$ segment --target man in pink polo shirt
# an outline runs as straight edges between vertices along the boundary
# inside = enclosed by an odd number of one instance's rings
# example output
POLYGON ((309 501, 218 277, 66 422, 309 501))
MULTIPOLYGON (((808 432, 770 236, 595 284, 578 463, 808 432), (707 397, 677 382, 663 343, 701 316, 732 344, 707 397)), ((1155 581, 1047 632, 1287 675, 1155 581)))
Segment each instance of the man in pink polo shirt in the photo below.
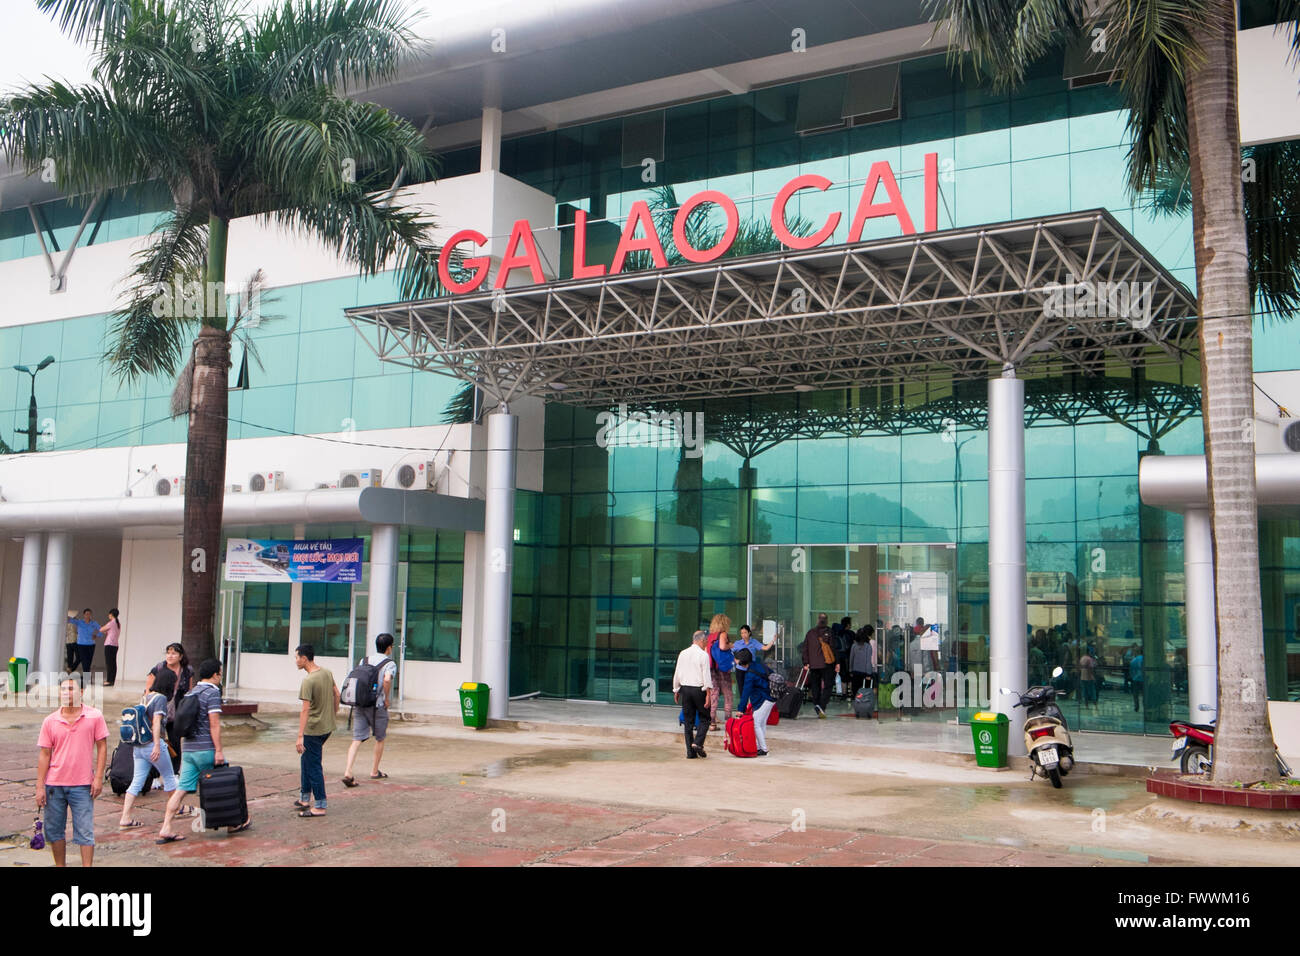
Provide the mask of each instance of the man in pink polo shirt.
POLYGON ((82 703, 81 680, 70 678, 60 682, 60 708, 45 718, 40 729, 36 799, 38 807, 44 807, 44 833, 58 867, 66 866, 66 841, 65 834, 68 809, 72 811, 74 842, 79 846, 83 867, 92 867, 94 851, 93 817, 94 801, 101 793, 107 756, 107 727, 101 712, 82 703))

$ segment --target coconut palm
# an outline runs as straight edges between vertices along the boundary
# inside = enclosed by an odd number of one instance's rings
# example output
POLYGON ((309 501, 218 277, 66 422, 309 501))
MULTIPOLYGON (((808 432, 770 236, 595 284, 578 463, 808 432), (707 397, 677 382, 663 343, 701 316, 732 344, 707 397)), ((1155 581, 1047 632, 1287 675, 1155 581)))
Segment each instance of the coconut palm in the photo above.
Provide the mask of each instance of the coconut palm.
POLYGON ((68 36, 91 47, 94 59, 93 82, 78 87, 47 80, 0 102, 0 149, 33 172, 52 160, 59 189, 68 195, 149 180, 166 182, 176 203, 141 252, 111 329, 111 364, 125 382, 189 368, 181 640, 192 660, 212 657, 227 440, 227 390, 231 335, 245 311, 231 319, 224 288, 230 221, 248 215, 314 237, 369 276, 396 263, 404 296, 427 296, 436 286, 436 250, 425 238, 430 222, 418 213, 392 204, 391 186, 401 170, 414 182, 432 179, 436 164, 417 129, 387 110, 340 96, 347 84, 391 79, 414 44, 413 15, 400 0, 289 0, 256 13, 242 0, 36 0, 68 36))
MULTIPOLYGON (((1216 574, 1219 693, 1214 778, 1219 781, 1260 781, 1276 776, 1265 686, 1255 475, 1251 294, 1236 90, 1236 8, 1232 0, 925 0, 931 19, 948 21, 950 61, 959 64, 967 50, 972 64, 1004 89, 1021 82, 1029 65, 1068 40, 1101 35, 1129 115, 1128 185, 1133 193, 1156 187, 1185 161, 1190 189, 1200 325, 1203 414, 1216 574)), ((1290 31, 1293 56, 1300 50, 1300 0, 1278 0, 1277 12, 1290 31)))

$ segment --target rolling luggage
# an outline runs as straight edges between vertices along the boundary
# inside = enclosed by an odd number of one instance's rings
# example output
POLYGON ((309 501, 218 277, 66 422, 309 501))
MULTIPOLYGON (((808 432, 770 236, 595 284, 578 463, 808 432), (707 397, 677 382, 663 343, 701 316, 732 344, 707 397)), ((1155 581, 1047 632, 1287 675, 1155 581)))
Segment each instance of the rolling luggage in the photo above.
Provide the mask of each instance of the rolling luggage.
POLYGON ((131 744, 122 742, 114 749, 111 759, 108 774, 109 783, 113 793, 119 796, 125 794, 129 788, 134 776, 134 763, 133 748, 131 744))
POLYGON ((784 719, 796 719, 803 703, 804 691, 809 675, 809 669, 805 666, 801 671, 800 675, 794 686, 790 686, 778 699, 774 712, 784 719))
POLYGON ((875 687, 864 685, 853 700, 853 709, 856 718, 873 717, 877 709, 877 697, 875 687))
POLYGON ((725 746, 728 752, 737 757, 756 757, 758 752, 754 727, 754 720, 752 714, 747 713, 735 716, 726 721, 726 737, 725 746))
POLYGON ((199 788, 199 801, 203 828, 210 829, 238 826, 248 819, 247 801, 244 777, 242 768, 223 764, 205 771, 200 775, 199 788))

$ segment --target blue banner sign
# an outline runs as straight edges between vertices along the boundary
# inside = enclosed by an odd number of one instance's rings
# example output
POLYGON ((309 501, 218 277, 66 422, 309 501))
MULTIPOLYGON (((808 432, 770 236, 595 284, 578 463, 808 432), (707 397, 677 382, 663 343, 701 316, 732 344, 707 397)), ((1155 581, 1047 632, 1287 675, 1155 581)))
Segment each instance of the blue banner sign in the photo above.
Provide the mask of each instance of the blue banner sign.
POLYGON ((225 580, 231 581, 358 583, 362 580, 363 538, 315 540, 278 540, 230 538, 227 545, 225 565, 225 580))

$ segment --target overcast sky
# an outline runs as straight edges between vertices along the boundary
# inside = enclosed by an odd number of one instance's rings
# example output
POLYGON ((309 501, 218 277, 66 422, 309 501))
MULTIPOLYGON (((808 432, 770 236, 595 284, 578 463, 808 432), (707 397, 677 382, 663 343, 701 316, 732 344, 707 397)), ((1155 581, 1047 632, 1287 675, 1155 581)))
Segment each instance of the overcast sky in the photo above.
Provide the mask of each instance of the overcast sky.
MULTIPOLYGON (((0 22, 0 91, 10 90, 27 82, 40 82, 47 76, 73 82, 87 82, 90 72, 86 50, 62 35, 50 18, 37 10, 35 0, 0 0, 3 12, 0 22)), ((545 19, 560 10, 607 6, 610 0, 475 0, 469 5, 457 0, 415 0, 414 5, 425 12, 416 32, 425 37, 451 37, 462 32, 483 31, 489 17, 495 22, 518 24, 530 20, 545 19)), ((245 0, 254 9, 273 5, 284 0, 245 0)))

